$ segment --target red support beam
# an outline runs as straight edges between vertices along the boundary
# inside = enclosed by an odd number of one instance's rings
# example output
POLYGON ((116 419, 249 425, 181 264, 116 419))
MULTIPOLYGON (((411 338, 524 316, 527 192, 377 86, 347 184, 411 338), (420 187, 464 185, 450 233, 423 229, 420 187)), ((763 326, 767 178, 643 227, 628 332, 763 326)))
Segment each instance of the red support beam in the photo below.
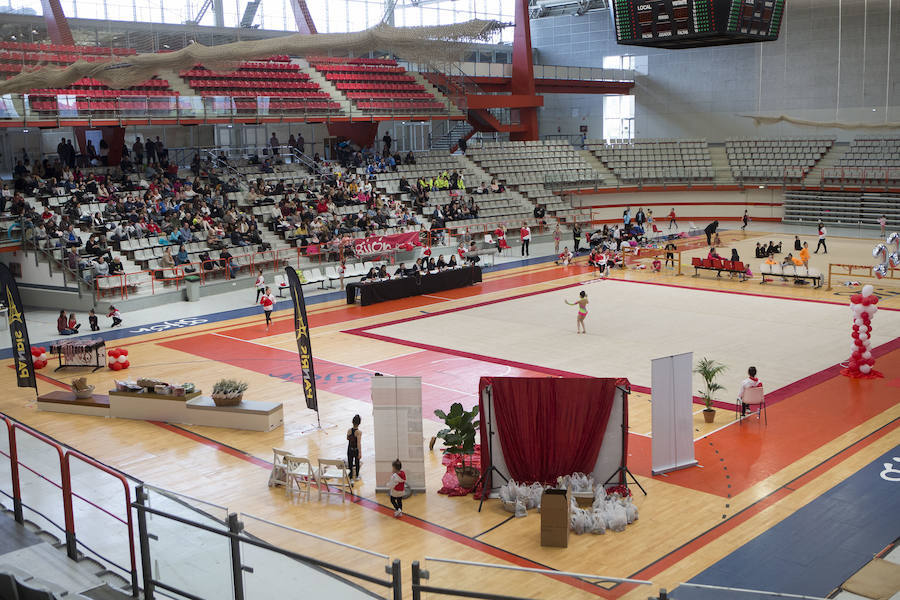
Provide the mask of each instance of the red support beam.
POLYGON ((314 22, 305 0, 290 0, 298 30, 300 33, 309 34, 316 34, 317 30, 314 22))
MULTIPOLYGON (((512 74, 511 91, 513 95, 528 96, 535 96, 535 85, 530 34, 530 25, 528 5, 528 0, 516 0, 515 9, 515 24, 512 63, 512 74)), ((537 114, 537 107, 527 107, 518 109, 520 123, 525 127, 523 132, 510 132, 510 139, 516 141, 537 140, 539 136, 537 114)))
POLYGON ((74 45, 74 40, 62 7, 59 0, 41 0, 44 18, 50 38, 53 44, 62 45, 74 45))

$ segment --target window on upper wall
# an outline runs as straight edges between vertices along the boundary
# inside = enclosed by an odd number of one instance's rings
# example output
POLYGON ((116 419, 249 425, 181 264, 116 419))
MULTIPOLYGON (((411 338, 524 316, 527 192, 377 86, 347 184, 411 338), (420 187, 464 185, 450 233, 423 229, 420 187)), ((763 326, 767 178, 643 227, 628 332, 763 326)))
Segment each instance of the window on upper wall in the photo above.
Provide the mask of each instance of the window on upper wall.
POLYGON ((609 95, 603 97, 603 139, 634 139, 634 96, 628 95, 609 95))
POLYGON ((602 68, 607 69, 611 69, 632 70, 642 75, 647 75, 648 67, 648 56, 618 55, 603 56, 602 68))

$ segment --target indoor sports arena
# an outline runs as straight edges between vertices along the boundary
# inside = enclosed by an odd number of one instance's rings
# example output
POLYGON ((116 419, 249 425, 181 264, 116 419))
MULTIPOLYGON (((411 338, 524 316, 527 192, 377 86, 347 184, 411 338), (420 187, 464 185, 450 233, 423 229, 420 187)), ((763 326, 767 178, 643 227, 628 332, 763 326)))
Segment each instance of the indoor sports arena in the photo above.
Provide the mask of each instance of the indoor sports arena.
POLYGON ((646 600, 898 600, 900 590, 900 1, 890 0, 0 0, 0 366, 0 600, 370 600, 646 600))

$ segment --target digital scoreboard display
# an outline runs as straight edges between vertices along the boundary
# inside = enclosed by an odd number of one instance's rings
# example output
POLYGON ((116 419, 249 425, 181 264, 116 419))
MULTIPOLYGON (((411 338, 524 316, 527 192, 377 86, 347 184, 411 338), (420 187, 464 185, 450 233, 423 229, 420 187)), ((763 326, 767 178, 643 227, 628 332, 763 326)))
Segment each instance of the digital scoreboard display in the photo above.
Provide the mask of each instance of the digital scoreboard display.
POLYGON ((618 42, 625 45, 642 45, 667 48, 686 48, 750 42, 771 41, 777 39, 782 21, 785 0, 613 0, 610 4, 618 42))

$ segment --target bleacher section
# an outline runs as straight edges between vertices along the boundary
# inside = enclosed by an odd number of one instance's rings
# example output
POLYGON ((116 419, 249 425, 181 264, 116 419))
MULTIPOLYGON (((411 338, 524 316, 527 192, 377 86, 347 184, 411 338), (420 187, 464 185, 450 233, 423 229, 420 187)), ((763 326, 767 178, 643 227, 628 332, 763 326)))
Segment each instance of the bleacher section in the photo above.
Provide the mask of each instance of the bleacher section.
POLYGON ((761 182, 788 182, 799 183, 832 146, 835 139, 819 138, 794 138, 790 139, 730 139, 726 141, 726 151, 733 177, 738 181, 761 182))
POLYGON ((828 184, 840 184, 859 185, 870 183, 888 185, 900 185, 900 136, 892 138, 866 138, 854 139, 846 153, 839 160, 836 168, 826 169, 823 175, 823 183, 828 184))
POLYGON ((325 57, 308 57, 309 64, 320 73, 361 110, 367 111, 388 112, 447 113, 447 108, 392 59, 383 59, 325 57))
POLYGON ((602 140, 589 140, 584 147, 590 151, 623 182, 647 182, 651 183, 679 181, 709 181, 714 179, 715 174, 706 140, 646 139, 642 140, 611 140, 607 143, 602 140))
POLYGON ((819 220, 828 225, 835 225, 847 227, 856 227, 879 228, 878 220, 882 215, 886 216, 889 228, 897 228, 900 224, 900 196, 881 194, 856 194, 837 192, 812 192, 790 191, 785 193, 783 222, 794 224, 816 224, 819 220))
POLYGON ((482 168, 507 185, 518 186, 533 184, 560 184, 565 187, 571 187, 581 183, 597 184, 601 175, 587 163, 566 140, 545 140, 523 142, 485 142, 483 148, 467 150, 466 155, 482 168))
POLYGON ((197 94, 203 96, 229 96, 234 98, 235 107, 239 113, 262 113, 272 110, 280 112, 328 112, 340 110, 340 105, 336 102, 314 82, 310 81, 309 74, 302 72, 299 65, 290 63, 288 56, 276 56, 264 61, 244 62, 233 72, 214 72, 200 65, 179 74, 197 94))
POLYGON ((136 54, 136 50, 131 48, 114 48, 90 46, 77 46, 25 43, 5 41, 0 43, 0 78, 8 78, 32 67, 41 64, 61 67, 70 65, 78 60, 84 60, 90 62, 108 60, 113 57, 132 55, 136 54))

